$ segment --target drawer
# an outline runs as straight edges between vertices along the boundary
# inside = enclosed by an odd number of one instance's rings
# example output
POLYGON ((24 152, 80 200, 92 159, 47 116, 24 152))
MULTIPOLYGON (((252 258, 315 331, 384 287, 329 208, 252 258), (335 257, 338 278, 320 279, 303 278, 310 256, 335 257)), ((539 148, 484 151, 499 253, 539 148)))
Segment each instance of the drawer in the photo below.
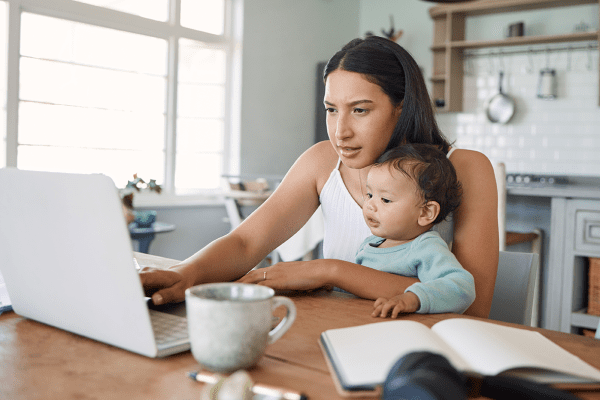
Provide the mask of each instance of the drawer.
POLYGON ((578 250, 600 252, 600 211, 580 210, 576 212, 575 249, 578 250))

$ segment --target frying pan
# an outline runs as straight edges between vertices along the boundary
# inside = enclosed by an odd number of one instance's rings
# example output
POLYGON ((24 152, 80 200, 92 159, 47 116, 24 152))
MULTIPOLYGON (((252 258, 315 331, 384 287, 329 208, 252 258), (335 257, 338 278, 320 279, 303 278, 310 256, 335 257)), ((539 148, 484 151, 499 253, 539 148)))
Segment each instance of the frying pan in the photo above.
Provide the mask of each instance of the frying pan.
POLYGON ((503 73, 501 70, 499 73, 499 93, 498 93, 489 99, 486 105, 486 113, 489 120, 494 123, 506 124, 513 116, 515 109, 515 102, 511 97, 503 93, 502 89, 503 73))

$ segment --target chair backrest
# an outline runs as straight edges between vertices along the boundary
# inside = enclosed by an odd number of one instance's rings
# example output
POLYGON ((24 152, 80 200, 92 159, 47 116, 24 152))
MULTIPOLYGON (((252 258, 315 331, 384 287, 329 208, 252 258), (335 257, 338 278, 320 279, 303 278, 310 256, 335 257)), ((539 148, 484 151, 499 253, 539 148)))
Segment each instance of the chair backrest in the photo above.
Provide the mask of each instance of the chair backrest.
POLYGON ((539 255, 535 253, 530 253, 510 252, 500 251, 498 269, 491 309, 489 318, 493 320, 515 323, 532 326, 533 303, 535 288, 535 282, 539 265, 539 255))
POLYGON ((497 185, 498 197, 498 216, 499 238, 499 247, 500 251, 504 251, 506 248, 506 198, 507 194, 506 183, 506 168, 504 163, 498 163, 494 165, 494 171, 497 185))

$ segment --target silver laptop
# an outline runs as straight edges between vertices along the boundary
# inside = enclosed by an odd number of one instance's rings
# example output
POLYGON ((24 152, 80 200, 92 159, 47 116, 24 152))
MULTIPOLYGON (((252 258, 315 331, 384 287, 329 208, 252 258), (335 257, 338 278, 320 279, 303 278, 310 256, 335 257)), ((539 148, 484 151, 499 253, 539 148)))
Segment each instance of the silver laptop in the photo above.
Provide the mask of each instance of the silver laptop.
POLYGON ((164 307, 161 311, 149 308, 135 265, 132 247, 119 196, 115 184, 109 177, 98 174, 70 174, 19 170, 15 168, 0 169, 0 270, 15 312, 25 317, 108 344, 150 357, 161 357, 190 349, 184 304, 164 307))

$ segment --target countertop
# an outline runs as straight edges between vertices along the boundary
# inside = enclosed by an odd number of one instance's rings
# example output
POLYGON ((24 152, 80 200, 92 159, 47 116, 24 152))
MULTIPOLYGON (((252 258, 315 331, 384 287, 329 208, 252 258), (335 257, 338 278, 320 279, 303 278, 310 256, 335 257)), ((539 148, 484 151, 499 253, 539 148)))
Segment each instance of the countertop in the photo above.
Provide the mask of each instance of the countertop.
POLYGON ((552 197, 577 198, 594 199, 600 199, 600 177, 569 177, 567 183, 544 184, 542 183, 507 183, 507 191, 508 195, 523 196, 552 197))

